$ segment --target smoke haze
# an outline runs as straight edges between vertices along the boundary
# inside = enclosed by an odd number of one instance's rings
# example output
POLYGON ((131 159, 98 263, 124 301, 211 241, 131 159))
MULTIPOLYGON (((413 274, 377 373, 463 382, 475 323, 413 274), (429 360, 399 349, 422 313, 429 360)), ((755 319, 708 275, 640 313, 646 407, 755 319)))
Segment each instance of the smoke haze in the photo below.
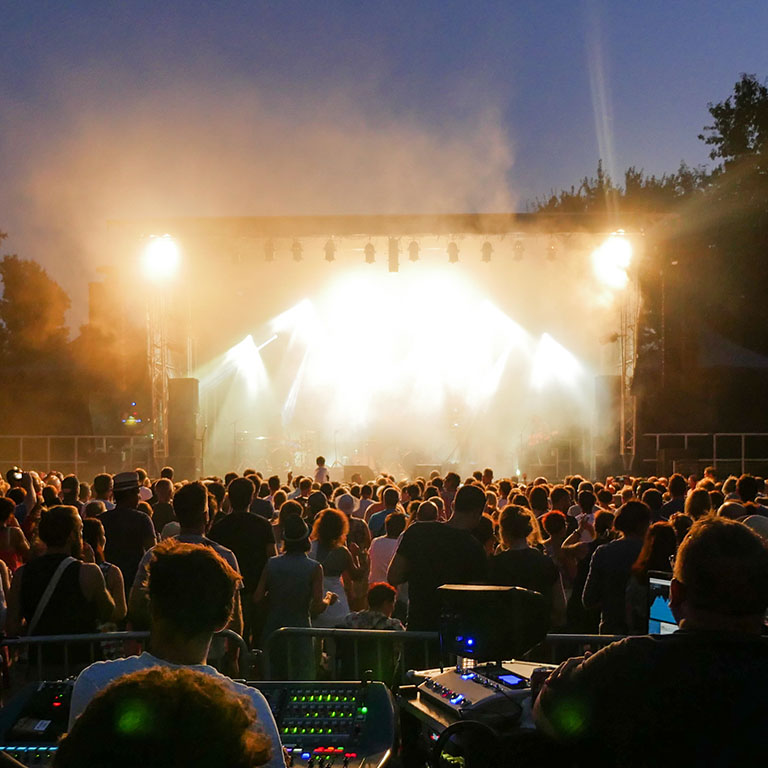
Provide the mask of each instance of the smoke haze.
POLYGON ((7 246, 23 257, 39 260, 73 297, 72 325, 85 321, 85 281, 95 277, 95 268, 114 260, 105 226, 108 219, 137 217, 512 211, 515 201, 507 182, 513 158, 499 109, 487 104, 464 110, 448 126, 427 114, 395 114, 356 86, 333 93, 269 92, 245 82, 180 84, 127 91, 109 74, 90 73, 68 83, 58 94, 56 125, 43 121, 36 106, 12 105, 0 143, 5 182, 0 193, 1 226, 11 235, 7 246))

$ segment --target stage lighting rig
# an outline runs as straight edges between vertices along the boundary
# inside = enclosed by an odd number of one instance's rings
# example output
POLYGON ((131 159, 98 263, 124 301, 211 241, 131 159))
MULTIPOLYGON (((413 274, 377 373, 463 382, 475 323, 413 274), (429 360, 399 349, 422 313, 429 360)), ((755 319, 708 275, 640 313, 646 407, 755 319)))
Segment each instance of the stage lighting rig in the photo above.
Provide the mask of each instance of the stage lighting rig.
POLYGON ((264 253, 265 261, 272 262, 274 259, 275 248, 272 240, 271 239, 264 242, 264 253))
POLYGON ((335 244, 331 238, 325 244, 324 248, 325 256, 325 261, 331 262, 335 260, 335 256, 336 248, 335 244))
POLYGON ((299 262, 302 260, 303 254, 303 249, 301 244, 298 240, 294 240, 291 247, 291 251, 294 261, 299 262))
POLYGON ((492 255, 493 251, 493 247, 490 241, 485 241, 481 248, 481 260, 486 263, 490 262, 492 255))
POLYGON ((413 262, 418 261, 420 252, 420 247, 418 243, 413 239, 408 246, 409 260, 413 262))
POLYGON ((375 246, 370 242, 366 244, 364 250, 365 258, 365 262, 372 265, 375 261, 375 246))
POLYGON ((389 272, 399 272, 399 242, 398 238, 390 237, 388 243, 388 268, 389 272))
POLYGON ((453 241, 448 244, 447 248, 448 258, 449 263, 457 263, 459 260, 459 249, 457 244, 453 241))

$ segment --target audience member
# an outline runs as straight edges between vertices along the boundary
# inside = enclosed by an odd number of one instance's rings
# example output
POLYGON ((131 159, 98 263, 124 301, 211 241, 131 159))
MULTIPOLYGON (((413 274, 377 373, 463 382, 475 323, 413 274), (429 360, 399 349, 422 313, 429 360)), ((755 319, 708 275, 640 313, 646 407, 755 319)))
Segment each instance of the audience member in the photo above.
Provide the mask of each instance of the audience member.
POLYGON ((135 472, 125 472, 115 475, 113 490, 115 505, 100 515, 107 539, 105 558, 119 567, 122 572, 125 585, 133 583, 139 563, 147 550, 155 544, 155 534, 151 519, 145 513, 138 511, 139 497, 139 475, 135 472))
MULTIPOLYGON (((138 656, 95 663, 79 674, 73 690, 70 713, 70 728, 74 725, 93 697, 115 679, 127 674, 154 667, 188 668, 215 678, 237 694, 246 696, 256 710, 260 724, 271 743, 272 758, 268 764, 276 768, 283 765, 281 744, 272 713, 265 699, 257 689, 234 682, 205 663, 214 633, 228 625, 235 605, 239 575, 210 547, 170 540, 156 546, 150 555, 149 574, 150 650, 138 656)), ((209 738, 207 728, 200 730, 209 738)))
POLYGON ((538 727, 568 744, 576 764, 646 766, 658 761, 651 751, 663 744, 664 760, 677 765, 718 766, 753 765, 768 748, 768 733, 764 726, 768 713, 764 692, 768 684, 768 645, 761 636, 768 602, 768 548, 758 536, 740 523, 721 518, 704 517, 694 524, 677 553, 669 603, 680 629, 673 634, 625 638, 585 658, 569 659, 552 674, 539 695, 535 710, 538 727))

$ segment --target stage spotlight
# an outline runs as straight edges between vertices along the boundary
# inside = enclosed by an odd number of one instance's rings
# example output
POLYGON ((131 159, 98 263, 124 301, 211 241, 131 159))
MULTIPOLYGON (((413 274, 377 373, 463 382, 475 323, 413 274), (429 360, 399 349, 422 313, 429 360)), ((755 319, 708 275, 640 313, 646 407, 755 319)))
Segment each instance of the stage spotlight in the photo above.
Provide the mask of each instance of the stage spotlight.
POLYGON ((180 252, 177 244, 168 234, 160 236, 152 236, 144 249, 142 257, 142 266, 145 276, 152 281, 162 281, 172 277, 177 272, 180 261, 180 252))
POLYGON ((459 260, 459 249, 456 243, 452 241, 448 244, 447 249, 449 263, 457 263, 459 260))
POLYGON ((493 246, 489 241, 485 241, 481 248, 481 260, 486 263, 491 261, 491 257, 493 252, 493 246))
POLYGON ((516 262, 522 260, 525 249, 522 239, 518 238, 515 242, 513 246, 513 258, 516 262))
POLYGON ((623 231, 619 230, 608 237, 592 254, 593 271, 598 280, 607 286, 616 289, 625 288, 629 281, 628 270, 632 256, 632 245, 625 236, 623 231))
POLYGON ((391 237, 388 242, 388 272, 399 272, 399 242, 397 238, 391 237))
POLYGON ((371 264, 375 262, 375 248, 372 243, 368 242, 364 248, 365 258, 365 263, 371 264))
POLYGON ((274 259, 275 248, 272 239, 265 241, 264 247, 264 251, 265 261, 272 262, 274 259))
POLYGON ((302 259, 303 249, 301 244, 298 240, 294 240, 291 247, 291 251, 293 256, 293 261, 300 262, 302 259))
POLYGON ((409 259, 413 262, 418 261, 419 258, 420 248, 419 244, 414 240, 408 245, 409 259))
POLYGON ((324 248, 325 254, 325 261, 331 262, 335 260, 336 247, 332 239, 329 239, 325 244, 324 248))

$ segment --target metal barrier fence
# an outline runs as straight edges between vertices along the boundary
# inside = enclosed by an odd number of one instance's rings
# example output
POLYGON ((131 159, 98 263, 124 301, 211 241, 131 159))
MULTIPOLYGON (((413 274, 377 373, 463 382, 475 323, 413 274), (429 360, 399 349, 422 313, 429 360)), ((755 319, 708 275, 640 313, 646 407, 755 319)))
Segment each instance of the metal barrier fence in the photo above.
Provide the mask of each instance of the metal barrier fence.
MULTIPOLYGON (((0 642, 0 647, 27 650, 28 654, 28 663, 20 662, 24 669, 26 681, 65 678, 77 673, 86 666, 105 657, 104 648, 110 649, 110 658, 120 658, 143 650, 150 633, 146 631, 118 631, 118 632, 3 638, 0 642), (82 649, 85 645, 88 654, 80 654, 80 660, 72 660, 73 650, 82 649), (51 661, 46 659, 45 648, 51 648, 48 657, 61 654, 61 660, 51 661), (38 651, 33 654, 29 653, 34 649, 38 651), (37 657, 33 662, 31 655, 37 657)), ((257 652, 249 650, 242 637, 231 630, 223 630, 215 634, 215 638, 222 638, 235 644, 239 650, 238 661, 239 677, 245 679, 252 678, 252 672, 257 652)))
POLYGON ((326 641, 327 665, 326 673, 329 679, 359 679, 368 670, 372 671, 376 680, 381 680, 391 685, 401 683, 405 670, 402 660, 406 659, 410 668, 423 668, 434 666, 439 654, 439 636, 437 632, 291 627, 282 627, 271 634, 265 642, 263 659, 265 679, 296 679, 294 675, 306 666, 306 653, 319 655, 318 649, 312 648, 312 641, 317 639, 326 641))
POLYGON ((0 465, 7 466, 17 465, 24 468, 47 472, 55 469, 67 473, 84 474, 113 473, 138 466, 150 466, 152 455, 152 438, 146 435, 0 435, 0 465))
MULTIPOLYGON (((421 632, 378 630, 282 627, 267 637, 264 650, 264 679, 295 679, 294 674, 300 670, 302 658, 306 663, 306 654, 318 652, 308 647, 313 639, 326 640, 327 664, 323 674, 330 679, 360 679, 366 671, 371 670, 375 679, 393 685, 404 683, 406 670, 432 668, 439 665, 439 634, 435 632, 421 632), (277 653, 281 656, 279 664, 275 664, 277 653), (409 654, 405 646, 412 647, 409 654)), ((596 650, 623 638, 619 635, 564 634, 548 634, 543 642, 523 657, 527 660, 545 663, 558 663, 566 658, 596 650)), ((443 662, 449 665, 455 661, 455 656, 448 656, 443 662)))

